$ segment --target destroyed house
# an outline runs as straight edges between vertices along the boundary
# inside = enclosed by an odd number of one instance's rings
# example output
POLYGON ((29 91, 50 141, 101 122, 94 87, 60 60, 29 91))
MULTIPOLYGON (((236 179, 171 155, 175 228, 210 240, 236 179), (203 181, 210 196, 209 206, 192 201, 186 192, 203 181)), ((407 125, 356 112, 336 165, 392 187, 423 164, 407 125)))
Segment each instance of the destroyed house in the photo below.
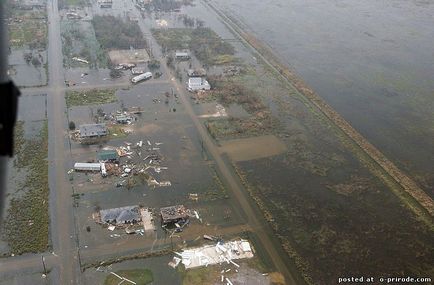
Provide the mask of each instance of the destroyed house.
POLYGON ((175 223, 182 220, 187 220, 189 217, 189 210, 182 205, 177 205, 175 206, 165 207, 160 209, 161 219, 162 217, 162 223, 165 224, 175 223))
POLYGON ((131 122, 132 118, 128 116, 124 115, 117 115, 116 118, 116 122, 120 124, 126 124, 130 122, 131 122))
POLYGON ((98 161, 112 161, 114 162, 119 160, 119 156, 116 150, 102 150, 98 152, 97 157, 98 161))
POLYGON ((201 68, 199 69, 190 69, 187 71, 187 75, 190 77, 199 77, 206 76, 207 74, 205 69, 201 68))
POLYGON ((126 224, 131 224, 136 223, 141 221, 141 217, 139 209, 139 206, 125 206, 127 207, 114 208, 112 209, 100 210, 100 214, 101 222, 103 223, 119 225, 126 224))
POLYGON ((85 125, 80 125, 79 130, 81 139, 82 138, 91 138, 105 136, 108 134, 107 128, 105 124, 83 124, 85 125))

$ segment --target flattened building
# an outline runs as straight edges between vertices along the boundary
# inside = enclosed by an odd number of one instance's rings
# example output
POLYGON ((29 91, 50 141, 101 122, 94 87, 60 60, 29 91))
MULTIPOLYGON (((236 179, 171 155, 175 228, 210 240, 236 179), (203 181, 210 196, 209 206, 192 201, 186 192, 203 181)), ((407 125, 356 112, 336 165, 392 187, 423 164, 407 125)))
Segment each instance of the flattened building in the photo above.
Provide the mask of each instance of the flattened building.
POLYGON ((160 209, 160 212, 163 224, 175 223, 182 220, 186 220, 190 217, 189 213, 190 213, 188 209, 182 205, 174 205, 176 206, 165 207, 160 209))

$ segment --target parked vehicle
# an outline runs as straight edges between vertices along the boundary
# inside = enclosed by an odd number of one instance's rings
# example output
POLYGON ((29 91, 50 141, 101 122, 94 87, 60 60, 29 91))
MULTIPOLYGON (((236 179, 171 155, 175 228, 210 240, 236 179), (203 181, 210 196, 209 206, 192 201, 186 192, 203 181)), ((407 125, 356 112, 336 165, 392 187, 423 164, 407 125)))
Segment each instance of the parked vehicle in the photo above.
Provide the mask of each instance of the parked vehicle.
POLYGON ((151 78, 152 77, 152 73, 151 72, 147 72, 142 74, 141 74, 132 78, 132 83, 138 83, 138 82, 146 80, 151 78))

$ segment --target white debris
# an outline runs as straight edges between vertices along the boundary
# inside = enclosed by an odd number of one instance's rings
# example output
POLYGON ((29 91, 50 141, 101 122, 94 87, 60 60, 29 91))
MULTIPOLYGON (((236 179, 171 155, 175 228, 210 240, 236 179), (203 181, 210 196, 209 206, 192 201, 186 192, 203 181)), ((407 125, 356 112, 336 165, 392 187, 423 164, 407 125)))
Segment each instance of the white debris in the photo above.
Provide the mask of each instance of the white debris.
POLYGON ((72 60, 73 60, 84 63, 88 64, 90 62, 86 60, 81 58, 75 57, 73 57, 72 60))
POLYGON ((116 227, 114 225, 110 225, 108 228, 109 231, 114 231, 116 227))
POLYGON ((166 187, 171 186, 171 182, 169 181, 161 181, 160 183, 159 181, 159 186, 164 187, 166 187))
POLYGON ((200 218, 198 213, 195 209, 194 211, 195 216, 199 221, 200 218))
MULTIPOLYGON (((230 242, 222 243, 218 243, 216 246, 212 245, 206 245, 201 247, 193 248, 185 250, 181 253, 174 252, 179 256, 180 256, 184 265, 186 269, 194 268, 203 266, 207 266, 209 264, 217 264, 223 262, 235 265, 238 269, 239 265, 231 260, 236 259, 251 258, 254 256, 253 252, 250 246, 250 251, 244 251, 242 245, 241 247, 242 242, 250 243, 245 240, 235 240, 230 242)), ((224 270, 220 273, 223 274, 225 271, 229 273, 229 270, 224 270)))

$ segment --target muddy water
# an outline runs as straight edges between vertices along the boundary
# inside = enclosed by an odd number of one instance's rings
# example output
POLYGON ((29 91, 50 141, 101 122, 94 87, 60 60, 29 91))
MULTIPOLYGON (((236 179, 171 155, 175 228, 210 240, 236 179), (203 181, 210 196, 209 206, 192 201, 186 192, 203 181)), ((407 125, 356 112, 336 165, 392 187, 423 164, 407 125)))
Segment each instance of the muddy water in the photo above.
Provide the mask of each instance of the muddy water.
MULTIPOLYGON (((434 40, 434 29, 428 27, 434 26, 434 5, 427 1, 336 1, 324 0, 309 2, 296 0, 258 1, 244 1, 222 0, 218 4, 245 24, 249 30, 272 47, 277 54, 356 128, 401 168, 415 176, 426 176, 432 172, 432 162, 434 158, 434 111, 432 99, 434 95, 434 59, 432 51, 434 40), (274 15, 269 17, 263 15, 274 15)), ((430 181, 423 185, 429 194, 434 197, 432 176, 430 181)))

